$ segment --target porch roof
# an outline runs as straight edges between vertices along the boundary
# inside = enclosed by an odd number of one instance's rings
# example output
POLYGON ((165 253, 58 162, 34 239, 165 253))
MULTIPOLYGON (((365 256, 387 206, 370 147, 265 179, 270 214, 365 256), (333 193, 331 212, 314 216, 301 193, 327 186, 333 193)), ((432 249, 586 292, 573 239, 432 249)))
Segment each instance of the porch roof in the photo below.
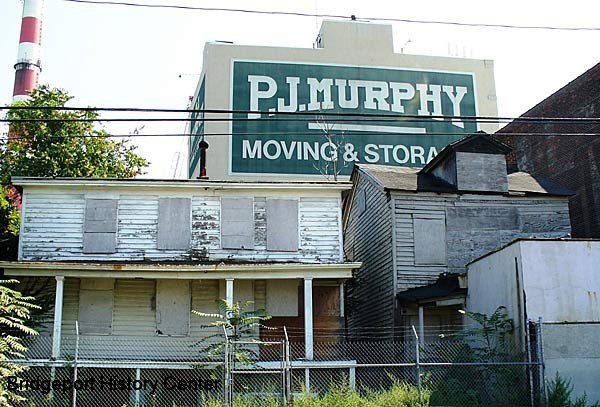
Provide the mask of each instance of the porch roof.
POLYGON ((14 262, 0 262, 0 268, 6 276, 55 276, 101 278, 136 278, 159 279, 295 279, 312 278, 316 279, 343 278, 352 278, 352 270, 361 266, 360 262, 320 263, 190 263, 126 263, 104 262, 38 262, 16 261, 14 262))

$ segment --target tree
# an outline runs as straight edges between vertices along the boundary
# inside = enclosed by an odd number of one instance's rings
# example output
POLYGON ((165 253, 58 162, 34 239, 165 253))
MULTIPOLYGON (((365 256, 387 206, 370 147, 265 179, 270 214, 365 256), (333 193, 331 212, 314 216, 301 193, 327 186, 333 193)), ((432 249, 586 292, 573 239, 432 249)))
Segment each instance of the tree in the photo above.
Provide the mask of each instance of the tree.
POLYGON ((14 103, 6 115, 11 125, 10 136, 0 145, 1 178, 3 185, 9 185, 11 176, 70 177, 105 177, 128 178, 142 173, 142 169, 149 164, 146 160, 135 153, 136 147, 128 145, 128 140, 115 141, 111 139, 108 132, 95 126, 94 121, 100 117, 96 109, 71 111, 61 110, 72 98, 65 90, 43 86, 33 91, 27 100, 14 103), (20 120, 40 119, 43 121, 27 122, 20 120), (45 109, 34 109, 39 106, 45 109))
MULTIPOLYGON (((246 341, 259 343, 259 341, 253 339, 257 327, 269 328, 261 323, 272 317, 264 314, 264 310, 250 310, 252 302, 249 301, 241 305, 237 302, 232 304, 223 299, 217 300, 219 313, 207 313, 191 310, 194 314, 201 317, 214 319, 210 324, 202 327, 225 329, 230 340, 234 341, 246 341)), ((251 347, 233 343, 232 351, 233 359, 244 364, 251 364, 253 357, 257 355, 251 347)), ((224 351, 224 343, 218 342, 209 345, 201 351, 211 357, 223 355, 224 351)), ((211 341, 221 336, 220 332, 204 338, 202 342, 211 341)))
MULTIPOLYGON (((90 177, 129 178, 142 173, 143 168, 149 165, 147 161, 135 153, 136 147, 128 144, 129 140, 114 141, 107 131, 94 125, 100 114, 95 109, 75 110, 62 110, 72 98, 66 91, 44 85, 31 92, 27 100, 14 103, 8 111, 6 118, 10 124, 9 137, 0 141, 0 183, 11 193, 11 176, 64 177, 90 177)), ((0 213, 0 234, 6 233, 8 219, 4 213, 0 213)))
POLYGON ((7 381, 9 377, 17 376, 25 371, 28 368, 22 364, 12 363, 10 359, 23 358, 26 347, 23 345, 21 336, 26 335, 34 335, 38 333, 35 330, 25 325, 31 317, 31 310, 40 308, 32 303, 33 297, 26 297, 17 291, 10 289, 6 285, 19 283, 15 280, 0 280, 0 399, 0 405, 5 406, 9 406, 24 399, 7 388, 7 381))

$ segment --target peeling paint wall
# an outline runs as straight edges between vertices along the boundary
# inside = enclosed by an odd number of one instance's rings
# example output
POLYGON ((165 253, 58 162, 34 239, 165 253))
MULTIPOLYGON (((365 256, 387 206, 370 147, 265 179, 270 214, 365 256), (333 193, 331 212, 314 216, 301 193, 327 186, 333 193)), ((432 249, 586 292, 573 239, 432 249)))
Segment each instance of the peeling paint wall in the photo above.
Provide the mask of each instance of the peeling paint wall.
MULTIPOLYGON (((408 194, 394 193, 397 276, 397 287, 398 291, 433 283, 439 274, 445 272, 461 273, 466 271, 465 264, 518 238, 529 237, 565 237, 570 231, 568 204, 567 198, 539 197, 510 197, 494 195, 408 194), (446 227, 445 235, 431 236, 431 239, 439 238, 446 247, 446 259, 444 264, 419 264, 415 255, 419 251, 415 244, 415 219, 435 219, 445 221, 446 227)), ((434 245, 430 242, 426 249, 431 249, 434 245)))
POLYGON ((209 191, 205 197, 186 192, 176 196, 191 198, 191 233, 190 246, 188 250, 158 249, 159 199, 173 195, 163 194, 149 194, 145 191, 123 192, 70 189, 25 188, 23 210, 23 232, 21 236, 20 260, 35 261, 87 260, 108 261, 158 261, 162 260, 199 261, 259 261, 342 262, 340 246, 341 238, 339 191, 330 191, 303 193, 296 191, 255 193, 243 192, 238 196, 253 200, 254 244, 253 249, 222 249, 221 244, 221 196, 234 197, 239 195, 209 191), (104 191, 112 199, 118 199, 117 245, 114 253, 84 253, 83 244, 86 198, 98 198, 104 191), (298 251, 281 251, 267 250, 267 199, 294 199, 298 201, 298 219, 276 227, 298 228, 298 251))

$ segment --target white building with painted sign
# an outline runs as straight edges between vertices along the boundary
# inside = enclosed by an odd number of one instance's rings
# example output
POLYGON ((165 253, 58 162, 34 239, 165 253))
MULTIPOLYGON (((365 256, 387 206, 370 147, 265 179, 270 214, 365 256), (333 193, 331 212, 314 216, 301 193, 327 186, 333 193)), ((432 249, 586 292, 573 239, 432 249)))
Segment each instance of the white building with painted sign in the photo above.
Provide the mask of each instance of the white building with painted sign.
POLYGON ((497 110, 492 61, 443 57, 409 55, 394 52, 392 26, 357 22, 324 21, 314 48, 291 48, 235 45, 228 43, 206 43, 204 53, 204 64, 192 105, 189 146, 189 178, 197 178, 201 172, 199 141, 208 141, 206 175, 213 179, 249 180, 272 179, 282 180, 348 177, 355 163, 423 167, 446 145, 478 130, 495 132, 496 124, 479 124, 468 118, 474 116, 497 116, 497 110))

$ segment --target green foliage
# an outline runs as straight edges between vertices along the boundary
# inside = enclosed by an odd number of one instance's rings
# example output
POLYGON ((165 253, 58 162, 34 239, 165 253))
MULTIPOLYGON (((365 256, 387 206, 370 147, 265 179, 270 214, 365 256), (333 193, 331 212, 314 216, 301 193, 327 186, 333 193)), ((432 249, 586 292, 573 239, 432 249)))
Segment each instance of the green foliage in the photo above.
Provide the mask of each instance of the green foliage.
POLYGON ((477 323, 475 327, 464 331, 460 334, 465 338, 471 340, 471 348, 480 360, 485 361, 492 361, 507 355, 507 350, 512 347, 512 341, 514 333, 514 322, 508 315, 506 307, 500 305, 490 316, 480 313, 465 311, 459 311, 466 315, 469 319, 477 323))
MULTIPOLYGON (((204 328, 211 328, 225 329, 230 340, 235 341, 248 341, 259 342, 253 338, 258 327, 269 328, 261 323, 272 317, 265 315, 264 309, 254 310, 249 309, 254 302, 245 302, 242 306, 238 301, 232 304, 222 298, 217 301, 219 313, 206 313, 193 310, 192 312, 199 317, 210 318, 215 319, 208 325, 203 325, 204 328)), ((247 346, 236 345, 234 344, 231 350, 233 353, 234 360, 246 364, 250 364, 255 353, 253 349, 247 346)), ((202 351, 213 357, 224 355, 224 349, 225 345, 222 341, 210 344, 202 349, 202 351)), ((222 339, 222 334, 219 332, 203 338, 202 342, 208 342, 213 341, 218 338, 222 339)))
MULTIPOLYGON (((299 397, 295 397, 293 405, 296 407, 425 407, 429 406, 429 397, 430 393, 426 390, 423 390, 423 402, 419 401, 419 395, 416 387, 397 381, 396 381, 391 388, 382 390, 375 392, 369 392, 363 395, 345 385, 333 385, 328 392, 321 396, 311 392, 305 391, 299 397)), ((235 407, 282 407, 283 405, 279 399, 274 396, 260 397, 245 396, 241 395, 235 398, 233 405, 235 407)), ((203 405, 210 407, 222 407, 222 402, 218 400, 208 400, 203 405)))
POLYGON ((6 381, 3 379, 9 376, 17 376, 24 372, 27 368, 22 365, 10 362, 11 359, 23 358, 26 348, 22 343, 22 335, 35 335, 37 332, 25 324, 30 318, 30 311, 39 307, 31 303, 33 297, 25 297, 20 293, 7 287, 7 285, 19 283, 15 280, 0 280, 0 405, 5 406, 9 406, 24 399, 22 397, 10 391, 6 387, 6 381))
MULTIPOLYGON (((15 102, 7 112, 6 117, 10 124, 10 138, 0 139, 0 185, 10 186, 12 176, 57 177, 94 177, 129 178, 142 173, 143 168, 149 164, 146 160, 135 153, 137 147, 129 145, 129 140, 113 140, 104 129, 96 127, 94 120, 99 118, 99 113, 94 110, 61 110, 72 98, 66 91, 44 85, 33 91, 27 100, 15 102)), ((18 234, 19 215, 10 199, 6 202, 6 194, 0 194, 0 234, 18 234)))
POLYGON ((555 378, 548 383, 548 407, 599 407, 600 403, 595 403, 591 405, 588 405, 587 400, 587 396, 584 392, 583 396, 578 397, 572 402, 572 396, 573 386, 569 379, 563 379, 557 371, 555 378))
POLYGON ((490 315, 479 313, 461 311, 474 323, 467 329, 449 336, 442 336, 442 341, 428 345, 423 353, 424 358, 431 357, 458 363, 477 363, 481 365, 438 368, 430 368, 423 381, 429 388, 434 389, 431 402, 436 405, 447 405, 471 407, 478 406, 489 406, 522 405, 528 401, 528 392, 524 385, 526 378, 524 370, 513 366, 485 365, 485 363, 496 362, 523 361, 523 354, 515 348, 513 343, 514 323, 508 315, 504 306, 500 306, 490 315))
MULTIPOLYGON (((105 130, 96 128, 91 119, 99 119, 99 113, 94 110, 68 111, 56 109, 10 109, 7 114, 7 118, 10 122, 13 138, 9 138, 0 144, 0 180, 3 185, 9 185, 11 176, 67 177, 109 177, 126 178, 141 174, 143 168, 148 165, 147 161, 135 153, 136 146, 129 146, 127 140, 113 141, 105 130), (30 119, 43 119, 42 121, 30 122, 17 121, 30 119), (87 121, 69 121, 82 119, 87 121)), ((14 103, 12 107, 63 107, 73 98, 65 91, 44 85, 33 91, 27 100, 14 103)))
POLYGON ((15 203, 8 197, 8 189, 0 185, 0 235, 5 234, 13 235, 15 236, 19 234, 20 220, 20 215, 15 203))

